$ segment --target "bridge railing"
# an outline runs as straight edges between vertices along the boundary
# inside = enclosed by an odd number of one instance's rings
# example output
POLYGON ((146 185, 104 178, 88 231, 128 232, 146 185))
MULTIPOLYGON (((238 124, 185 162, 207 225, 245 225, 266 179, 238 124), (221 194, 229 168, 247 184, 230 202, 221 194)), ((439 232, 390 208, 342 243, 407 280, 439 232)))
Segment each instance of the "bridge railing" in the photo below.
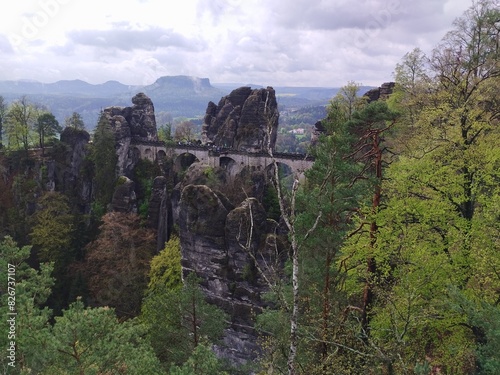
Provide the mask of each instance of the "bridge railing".
MULTIPOLYGON (((132 140, 132 144, 150 145, 160 147, 164 147, 170 149, 195 150, 205 150, 212 153, 213 156, 228 154, 246 155, 254 157, 270 157, 269 153, 265 152, 251 152, 229 148, 216 146, 214 145, 201 144, 197 142, 188 142, 166 143, 162 141, 157 141, 133 138, 132 140)), ((292 153, 274 152, 273 154, 275 158, 294 160, 299 160, 314 161, 314 157, 308 154, 300 153, 292 153)))

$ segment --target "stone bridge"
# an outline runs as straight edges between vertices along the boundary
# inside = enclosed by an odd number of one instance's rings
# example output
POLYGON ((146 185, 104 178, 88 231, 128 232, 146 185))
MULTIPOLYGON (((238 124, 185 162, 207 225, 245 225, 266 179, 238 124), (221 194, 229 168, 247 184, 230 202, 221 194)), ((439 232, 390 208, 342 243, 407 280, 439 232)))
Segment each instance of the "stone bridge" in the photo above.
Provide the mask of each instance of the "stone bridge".
MULTIPOLYGON (((186 144, 167 145, 163 142, 142 141, 137 143, 137 141, 130 144, 130 148, 143 159, 148 159, 151 161, 160 160, 168 157, 174 159, 174 168, 178 171, 186 168, 194 162, 198 161, 213 167, 221 167, 226 169, 232 175, 236 175, 246 166, 254 167, 258 170, 267 170, 273 166, 273 161, 269 154, 263 153, 250 153, 242 151, 230 149, 218 149, 204 145, 186 144)), ((312 157, 301 154, 274 153, 274 158, 280 168, 283 167, 286 174, 294 174, 301 180, 304 176, 304 172, 311 167, 314 161, 312 157)))

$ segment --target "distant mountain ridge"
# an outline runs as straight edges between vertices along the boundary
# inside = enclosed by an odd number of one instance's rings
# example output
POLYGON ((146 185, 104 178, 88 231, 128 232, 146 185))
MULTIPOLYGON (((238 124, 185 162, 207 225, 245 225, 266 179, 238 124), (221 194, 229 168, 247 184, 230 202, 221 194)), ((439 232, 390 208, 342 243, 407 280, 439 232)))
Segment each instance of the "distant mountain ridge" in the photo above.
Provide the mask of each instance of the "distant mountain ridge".
POLYGON ((44 83, 36 81, 28 81, 20 80, 18 81, 0 81, 0 93, 10 94, 31 95, 47 94, 47 95, 70 94, 74 94, 78 96, 96 96, 96 93, 107 95, 114 95, 133 90, 134 86, 128 86, 116 81, 109 81, 102 84, 94 85, 81 80, 62 80, 52 83, 44 83))
MULTIPOLYGON (((231 83, 225 84, 211 84, 209 79, 183 75, 159 77, 153 84, 141 86, 126 85, 116 81, 110 81, 100 84, 93 84, 80 80, 63 80, 51 83, 45 83, 27 80, 8 81, 0 81, 0 93, 9 103, 25 95, 33 102, 46 106, 56 117, 61 123, 75 111, 81 114, 88 129, 93 129, 97 122, 100 109, 110 106, 128 106, 132 97, 139 92, 143 92, 150 97, 154 104, 156 114, 168 114, 173 117, 200 118, 204 116, 209 101, 216 103, 234 89, 243 86, 250 86, 255 89, 263 86, 255 85, 231 83)), ((295 109, 308 106, 326 105, 333 96, 338 92, 339 88, 309 87, 274 87, 280 108, 295 109)), ((368 91, 371 87, 363 87, 360 92, 368 91)))

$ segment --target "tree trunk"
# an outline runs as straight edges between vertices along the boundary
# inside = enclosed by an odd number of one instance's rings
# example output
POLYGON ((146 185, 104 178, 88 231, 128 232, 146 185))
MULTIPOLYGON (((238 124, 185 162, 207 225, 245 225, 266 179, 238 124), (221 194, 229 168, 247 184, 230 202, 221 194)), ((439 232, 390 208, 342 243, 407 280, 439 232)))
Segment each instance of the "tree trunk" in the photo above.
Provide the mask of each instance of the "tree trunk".
MULTIPOLYGON (((375 260, 371 254, 367 260, 367 274, 363 294, 363 301, 361 322, 363 331, 368 337, 369 334, 369 314, 374 298, 373 283, 373 277, 376 273, 377 269, 375 260)), ((380 143, 379 133, 376 130, 373 135, 373 140, 372 145, 373 149, 376 183, 372 200, 372 214, 376 213, 380 204, 381 196, 382 170, 382 152, 379 147, 380 143)), ((377 237, 378 225, 374 219, 370 224, 370 248, 374 249, 377 237)))

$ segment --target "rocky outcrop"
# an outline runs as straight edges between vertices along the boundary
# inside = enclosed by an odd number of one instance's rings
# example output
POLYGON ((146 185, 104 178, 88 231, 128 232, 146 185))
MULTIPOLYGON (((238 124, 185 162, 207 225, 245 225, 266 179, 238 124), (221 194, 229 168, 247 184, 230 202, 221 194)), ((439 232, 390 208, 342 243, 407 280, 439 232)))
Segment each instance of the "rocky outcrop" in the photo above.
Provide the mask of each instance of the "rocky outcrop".
POLYGON ((153 103, 150 98, 143 93, 137 93, 132 99, 133 107, 118 107, 116 106, 104 108, 103 112, 114 129, 117 140, 128 137, 137 138, 143 140, 148 140, 157 141, 157 130, 153 103))
POLYGON ((257 199, 249 197, 234 209, 220 192, 216 192, 205 185, 188 185, 183 188, 180 200, 179 219, 183 273, 195 272, 202 280, 201 286, 209 302, 216 304, 229 314, 231 321, 230 327, 226 329, 222 345, 218 347, 219 355, 228 359, 234 364, 242 364, 255 358, 259 351, 256 332, 253 325, 255 314, 259 313, 265 305, 261 298, 262 293, 268 290, 268 286, 259 270, 267 270, 266 266, 281 261, 275 257, 276 243, 275 227, 266 218, 266 212, 257 199))
POLYGON ((368 102, 372 102, 378 100, 385 100, 391 95, 393 91, 395 86, 395 82, 387 82, 382 84, 379 88, 369 90, 369 91, 364 94, 368 99, 368 102))
POLYGON ((133 107, 118 107, 116 106, 104 108, 103 112, 111 125, 115 135, 118 160, 117 166, 119 175, 124 175, 131 176, 131 172, 138 160, 138 156, 131 147, 134 140, 141 141, 158 141, 156 123, 154 110, 154 106, 150 98, 143 93, 139 93, 132 98, 133 107))
POLYGON ((241 87, 233 91, 219 101, 218 105, 212 102, 208 104, 202 130, 202 139, 205 143, 210 142, 219 147, 228 148, 250 152, 262 152, 267 150, 269 145, 274 150, 277 133, 279 113, 274 89, 270 87, 263 89, 252 89, 248 87, 241 87))
POLYGON ((135 190, 135 183, 131 180, 125 176, 120 176, 117 183, 112 199, 111 206, 111 211, 117 212, 130 213, 137 213, 137 202, 135 190))
POLYGON ((72 127, 65 127, 60 137, 60 141, 67 147, 63 155, 63 159, 60 158, 60 154, 54 154, 54 160, 47 165, 47 174, 48 180, 47 187, 51 190, 55 190, 63 192, 71 196, 76 196, 79 207, 82 212, 89 212, 92 196, 92 179, 89 173, 86 173, 85 163, 87 163, 86 158, 88 154, 88 150, 87 146, 90 140, 90 136, 88 132, 84 130, 76 129, 72 127))
POLYGON ((171 197, 167 189, 167 179, 163 176, 159 176, 154 179, 152 188, 151 197, 149 202, 148 219, 148 224, 150 228, 156 229, 157 233, 157 252, 161 251, 168 240, 170 236, 171 229, 173 222, 172 216, 171 197))

